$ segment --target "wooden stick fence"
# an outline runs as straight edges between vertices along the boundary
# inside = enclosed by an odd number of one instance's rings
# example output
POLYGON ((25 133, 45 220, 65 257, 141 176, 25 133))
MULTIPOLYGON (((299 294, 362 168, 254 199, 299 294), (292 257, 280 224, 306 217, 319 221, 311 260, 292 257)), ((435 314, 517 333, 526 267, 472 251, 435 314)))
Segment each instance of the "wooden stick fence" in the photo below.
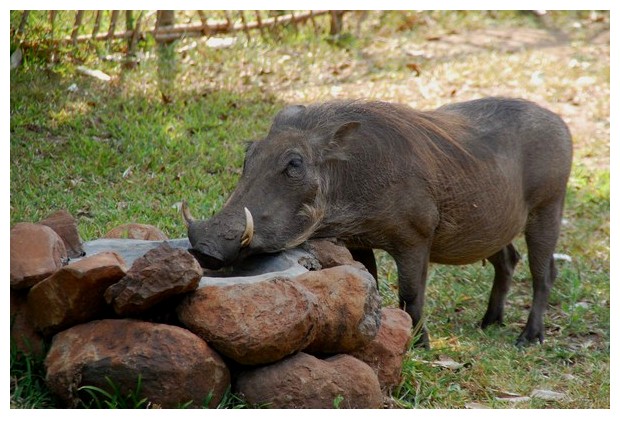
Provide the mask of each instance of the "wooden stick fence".
MULTIPOLYGON (((81 31, 85 16, 85 11, 75 11, 72 30, 70 35, 55 37, 55 22, 59 11, 49 11, 49 18, 51 31, 50 37, 52 44, 74 44, 90 41, 128 40, 130 53, 133 49, 137 41, 146 34, 150 34, 158 42, 169 42, 184 37, 212 36, 218 34, 233 33, 243 31, 249 39, 252 30, 259 30, 263 35, 265 30, 272 30, 277 27, 292 24, 296 30, 298 25, 310 22, 317 32, 317 25, 316 18, 325 15, 330 17, 330 34, 337 34, 341 31, 343 11, 331 11, 327 10, 292 12, 282 15, 261 17, 261 11, 224 11, 225 20, 209 20, 205 11, 196 11, 200 21, 187 24, 174 24, 174 19, 160 23, 159 17, 162 12, 175 12, 169 11, 153 11, 145 15, 144 11, 140 11, 136 19, 133 15, 133 11, 125 11, 125 30, 118 30, 120 11, 111 11, 108 30, 102 29, 103 11, 88 11, 95 14, 92 32, 87 33, 81 31), (154 26, 146 29, 144 24, 145 18, 150 16, 157 12, 157 19, 154 26), (249 20, 246 13, 255 15, 249 20), (235 12, 239 18, 234 20, 235 12)), ((28 46, 27 29, 30 11, 23 11, 18 27, 14 35, 22 37, 22 45, 28 46)))

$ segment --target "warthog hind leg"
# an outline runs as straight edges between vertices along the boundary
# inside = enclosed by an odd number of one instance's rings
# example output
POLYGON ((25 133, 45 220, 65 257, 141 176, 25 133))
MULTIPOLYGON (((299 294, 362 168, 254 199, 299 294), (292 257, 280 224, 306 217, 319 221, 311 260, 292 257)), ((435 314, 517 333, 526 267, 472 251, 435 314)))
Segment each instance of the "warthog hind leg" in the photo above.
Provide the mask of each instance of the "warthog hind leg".
POLYGON ((563 195, 562 198, 530 213, 526 227, 525 236, 528 249, 529 265, 533 283, 533 301, 526 325, 516 342, 516 346, 523 346, 536 342, 542 343, 544 339, 544 315, 547 308, 550 290, 557 274, 553 257, 553 253, 558 239, 562 214, 563 200, 563 195))
POLYGON ((487 310, 482 320, 481 325, 483 329, 492 324, 496 324, 503 325, 504 308, 506 297, 510 287, 514 270, 520 259, 520 255, 511 242, 510 244, 488 258, 495 270, 494 279, 487 310))

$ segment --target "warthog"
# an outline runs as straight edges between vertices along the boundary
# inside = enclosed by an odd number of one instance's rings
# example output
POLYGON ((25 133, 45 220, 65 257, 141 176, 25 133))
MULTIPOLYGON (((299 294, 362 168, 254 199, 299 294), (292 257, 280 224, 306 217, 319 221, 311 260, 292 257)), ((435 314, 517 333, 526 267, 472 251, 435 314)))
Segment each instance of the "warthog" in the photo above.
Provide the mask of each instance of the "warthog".
POLYGON ((337 101, 314 105, 286 107, 276 115, 267 137, 248 146, 240 182, 220 212, 208 221, 194 221, 186 207, 184 212, 193 253, 204 267, 216 269, 228 265, 249 255, 292 248, 311 238, 338 238, 350 248, 354 256, 377 275, 372 249, 383 249, 394 258, 398 270, 400 306, 408 312, 419 330, 419 343, 428 347, 428 337, 422 322, 428 262, 461 265, 487 259, 494 267, 495 275, 487 310, 481 322, 483 328, 503 321, 505 300, 519 256, 511 241, 524 231, 529 256, 528 261, 533 283, 533 303, 525 327, 517 340, 517 346, 544 340, 544 316, 550 290, 557 274, 553 256, 559 233, 564 200, 572 159, 572 140, 568 128, 559 116, 527 100, 503 98, 487 98, 444 106, 432 111, 417 111, 406 106, 376 101, 337 101))

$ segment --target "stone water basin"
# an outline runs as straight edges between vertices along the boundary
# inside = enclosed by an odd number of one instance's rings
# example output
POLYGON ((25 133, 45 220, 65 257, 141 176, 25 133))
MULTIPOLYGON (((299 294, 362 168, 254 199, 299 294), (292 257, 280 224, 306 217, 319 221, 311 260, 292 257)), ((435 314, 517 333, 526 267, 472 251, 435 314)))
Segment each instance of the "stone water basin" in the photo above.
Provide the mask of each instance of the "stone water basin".
MULTIPOLYGON (((242 264, 216 271, 205 270, 205 274, 199 284, 199 288, 209 286, 224 286, 234 284, 243 284, 254 283, 278 277, 294 277, 312 270, 316 270, 322 268, 314 255, 302 248, 296 248, 277 253, 258 255, 245 259, 242 264)), ((129 269, 135 260, 141 257, 148 251, 158 247, 165 242, 174 248, 187 249, 191 247, 188 238, 180 238, 160 241, 153 241, 133 239, 99 239, 83 243, 83 248, 85 252, 85 257, 108 251, 113 251, 121 256, 129 269)))

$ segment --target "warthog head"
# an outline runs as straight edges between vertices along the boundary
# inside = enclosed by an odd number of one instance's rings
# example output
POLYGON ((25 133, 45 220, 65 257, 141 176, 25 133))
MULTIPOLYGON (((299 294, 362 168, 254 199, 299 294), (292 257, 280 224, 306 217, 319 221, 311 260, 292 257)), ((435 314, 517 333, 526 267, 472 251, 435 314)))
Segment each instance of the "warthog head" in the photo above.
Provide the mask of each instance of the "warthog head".
POLYGON ((276 252, 297 246, 312 236, 324 218, 326 206, 326 195, 329 179, 327 164, 340 156, 338 147, 360 124, 354 121, 347 121, 306 130, 294 121, 303 116, 305 106, 290 106, 281 111, 276 117, 268 135, 265 139, 251 143, 247 148, 242 175, 234 191, 220 212, 207 221, 194 219, 185 203, 182 212, 188 231, 188 237, 192 247, 190 251, 204 268, 219 269, 252 254, 276 252))

